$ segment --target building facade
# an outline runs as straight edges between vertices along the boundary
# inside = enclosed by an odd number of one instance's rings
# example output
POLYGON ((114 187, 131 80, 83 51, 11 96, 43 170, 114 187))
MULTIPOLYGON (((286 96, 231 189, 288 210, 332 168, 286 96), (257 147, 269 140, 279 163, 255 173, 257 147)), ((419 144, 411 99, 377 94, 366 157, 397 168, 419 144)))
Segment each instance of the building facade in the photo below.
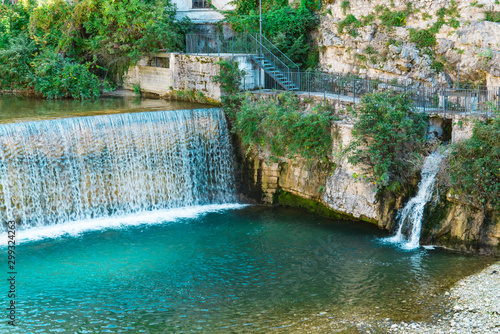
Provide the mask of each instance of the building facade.
POLYGON ((194 23, 198 25, 212 24, 221 21, 224 17, 221 11, 229 10, 234 8, 234 5, 230 4, 231 0, 173 0, 173 2, 177 7, 177 13, 176 18, 180 19, 184 17, 188 17, 194 23))

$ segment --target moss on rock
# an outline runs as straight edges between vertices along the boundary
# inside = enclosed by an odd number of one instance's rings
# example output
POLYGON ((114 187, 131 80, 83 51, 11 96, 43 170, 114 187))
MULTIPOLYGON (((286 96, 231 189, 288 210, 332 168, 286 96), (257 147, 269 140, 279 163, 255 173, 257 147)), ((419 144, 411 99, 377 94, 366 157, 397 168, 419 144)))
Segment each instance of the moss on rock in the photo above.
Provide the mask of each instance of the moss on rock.
POLYGON ((358 220, 350 216, 339 213, 333 210, 327 206, 319 202, 309 199, 304 198, 285 191, 280 190, 278 194, 278 204, 284 206, 300 208, 307 210, 309 212, 328 218, 333 219, 358 220))

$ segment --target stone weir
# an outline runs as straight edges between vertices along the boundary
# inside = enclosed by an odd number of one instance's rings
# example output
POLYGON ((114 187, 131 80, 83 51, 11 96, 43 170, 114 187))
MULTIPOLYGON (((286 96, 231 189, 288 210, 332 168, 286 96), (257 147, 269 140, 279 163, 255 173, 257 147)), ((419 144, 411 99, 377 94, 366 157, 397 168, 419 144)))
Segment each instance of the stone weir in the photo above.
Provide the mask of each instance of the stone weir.
POLYGON ((84 220, 122 216, 149 211, 202 205, 232 203, 236 202, 233 171, 234 166, 230 138, 223 112, 219 109, 198 109, 120 114, 4 124, 0 125, 0 217, 3 222, 14 220, 18 222, 21 230, 84 220))

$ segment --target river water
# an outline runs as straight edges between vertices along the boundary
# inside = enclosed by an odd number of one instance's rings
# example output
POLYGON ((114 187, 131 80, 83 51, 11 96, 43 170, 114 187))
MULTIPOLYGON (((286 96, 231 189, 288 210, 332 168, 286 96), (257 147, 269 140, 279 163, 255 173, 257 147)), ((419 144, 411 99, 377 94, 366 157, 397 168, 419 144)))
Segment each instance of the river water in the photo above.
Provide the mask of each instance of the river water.
MULTIPOLYGON (((326 219, 292 208, 273 208, 237 203, 232 169, 228 164, 232 159, 224 116, 216 109, 198 109, 206 106, 112 98, 94 102, 36 101, 8 97, 0 102, 2 152, 0 174, 3 220, 17 220, 16 269, 16 328, 0 321, 0 333, 58 332, 79 333, 246 333, 251 332, 324 333, 336 330, 356 333, 355 323, 382 320, 425 320, 442 310, 440 294, 451 284, 491 263, 491 258, 465 256, 438 249, 403 249, 380 241, 389 234, 367 223, 326 219), (49 135, 58 140, 42 142, 49 135)), ((7 254, 7 234, 4 227, 0 243, 3 254, 7 254)), ((5 293, 0 296, 4 311, 11 299, 5 293)))

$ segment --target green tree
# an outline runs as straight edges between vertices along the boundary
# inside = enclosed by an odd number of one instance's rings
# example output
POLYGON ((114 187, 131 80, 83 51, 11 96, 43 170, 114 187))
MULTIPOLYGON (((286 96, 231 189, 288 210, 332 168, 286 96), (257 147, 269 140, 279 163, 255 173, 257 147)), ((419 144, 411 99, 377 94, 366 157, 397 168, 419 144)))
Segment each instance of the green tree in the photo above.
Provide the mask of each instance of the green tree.
MULTIPOLYGON (((288 5, 287 1, 263 1, 263 34, 293 61, 303 68, 311 68, 317 66, 317 51, 313 44, 310 34, 318 25, 318 20, 311 10, 313 6, 312 2, 303 1, 298 8, 293 8, 288 5)), ((226 12, 226 21, 230 23, 231 27, 238 32, 249 32, 255 34, 259 33, 259 12, 258 1, 250 0, 236 0, 236 10, 226 12)))
POLYGON ((67 97, 83 98, 99 96, 99 88, 107 87, 106 80, 120 81, 127 68, 146 54, 156 53, 159 49, 167 49, 171 51, 181 50, 184 46, 184 34, 191 26, 189 20, 174 21, 175 7, 169 0, 82 0, 73 2, 64 0, 56 0, 39 3, 24 1, 13 5, 4 3, 0 7, 0 89, 21 88, 33 88, 44 96, 52 98, 67 97), (85 81, 77 85, 65 81, 62 73, 79 75, 85 81), (53 62, 57 57, 63 62, 59 66, 53 62), (43 74, 55 77, 37 77, 43 74), (78 94, 74 89, 82 89, 78 94), (60 93, 54 90, 61 89, 60 93))
POLYGON ((422 156, 425 146, 425 139, 427 127, 427 116, 423 113, 416 112, 413 102, 408 95, 402 94, 380 93, 365 94, 357 111, 357 120, 353 128, 352 133, 354 138, 351 145, 347 150, 350 154, 349 161, 355 165, 361 165, 364 171, 363 177, 367 180, 376 184, 379 189, 384 189, 391 192, 396 191, 407 183, 414 176, 422 156))

